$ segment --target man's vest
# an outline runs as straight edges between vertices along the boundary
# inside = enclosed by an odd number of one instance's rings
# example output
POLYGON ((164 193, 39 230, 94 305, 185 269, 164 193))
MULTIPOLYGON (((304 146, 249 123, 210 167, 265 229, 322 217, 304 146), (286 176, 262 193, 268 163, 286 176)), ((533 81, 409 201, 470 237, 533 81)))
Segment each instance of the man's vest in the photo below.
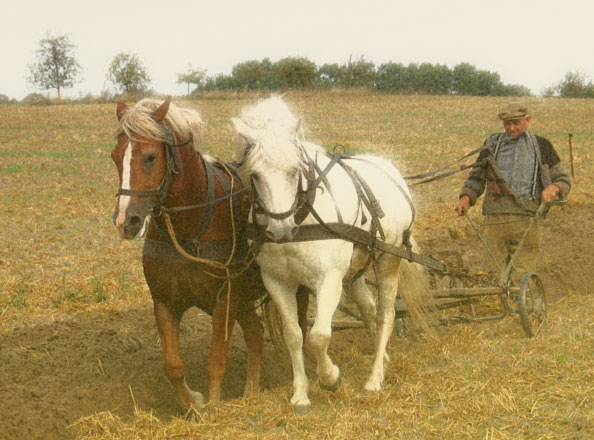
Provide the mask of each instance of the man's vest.
POLYGON ((486 191, 483 203, 483 215, 509 213, 510 214, 534 215, 540 203, 542 189, 551 183, 550 174, 547 167, 543 166, 541 151, 537 138, 532 133, 525 131, 525 141, 528 148, 520 152, 514 152, 517 145, 506 151, 504 144, 506 133, 500 133, 492 142, 496 144, 489 149, 494 160, 490 162, 495 169, 489 171, 486 186, 486 191))

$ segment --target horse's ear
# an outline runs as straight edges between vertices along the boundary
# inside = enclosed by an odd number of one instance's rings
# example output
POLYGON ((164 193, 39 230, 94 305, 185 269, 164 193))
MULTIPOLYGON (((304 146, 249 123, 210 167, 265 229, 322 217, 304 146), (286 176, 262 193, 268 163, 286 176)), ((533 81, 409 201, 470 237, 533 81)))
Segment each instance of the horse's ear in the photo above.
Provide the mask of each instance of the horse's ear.
POLYGON ((160 124, 164 121, 170 106, 171 102, 171 96, 168 96, 167 98, 160 107, 155 110, 152 114, 153 119, 159 124, 160 124))
POLYGON ((252 133, 252 129, 245 124, 241 119, 231 118, 231 120, 238 135, 246 139, 247 143, 255 143, 256 140, 254 135, 252 133))
POLYGON ((127 110, 128 106, 122 101, 118 101, 117 105, 116 114, 118 118, 118 120, 121 120, 125 111, 127 110))

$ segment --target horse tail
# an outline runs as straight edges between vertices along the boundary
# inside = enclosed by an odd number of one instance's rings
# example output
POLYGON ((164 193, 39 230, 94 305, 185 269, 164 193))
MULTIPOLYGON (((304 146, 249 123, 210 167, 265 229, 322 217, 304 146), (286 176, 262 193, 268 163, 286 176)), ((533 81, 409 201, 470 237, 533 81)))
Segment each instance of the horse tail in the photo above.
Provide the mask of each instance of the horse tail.
MULTIPOLYGON (((398 285, 398 298, 404 301, 408 314, 409 322, 407 323, 409 328, 421 330, 431 338, 436 338, 436 334, 431 324, 434 319, 433 316, 436 309, 435 304, 435 300, 430 293, 428 287, 428 283, 424 267, 418 264, 403 259, 400 263, 398 271, 399 282, 398 285)), ((412 251, 419 254, 419 247, 415 240, 411 237, 412 251)))

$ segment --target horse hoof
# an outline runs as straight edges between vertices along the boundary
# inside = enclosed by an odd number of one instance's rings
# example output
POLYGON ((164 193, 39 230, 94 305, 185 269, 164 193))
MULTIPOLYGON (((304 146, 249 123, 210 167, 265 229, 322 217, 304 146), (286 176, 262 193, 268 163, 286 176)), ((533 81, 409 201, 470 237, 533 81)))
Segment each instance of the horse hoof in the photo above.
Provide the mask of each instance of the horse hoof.
POLYGON ((372 392, 378 392, 381 390, 382 386, 381 382, 376 381, 368 380, 365 385, 364 387, 365 391, 372 392))
POLYGON ((295 415, 299 416, 303 416, 308 414, 311 410, 311 403, 306 403, 308 404, 298 404, 294 406, 293 407, 293 411, 295 415))
POLYGON ((193 407, 198 407, 203 406, 206 402, 206 400, 203 394, 199 392, 191 391, 192 403, 193 407))
POLYGON ((333 392, 337 392, 340 387, 342 381, 340 373, 336 381, 333 385, 324 385, 324 384, 320 382, 320 388, 323 390, 333 392))

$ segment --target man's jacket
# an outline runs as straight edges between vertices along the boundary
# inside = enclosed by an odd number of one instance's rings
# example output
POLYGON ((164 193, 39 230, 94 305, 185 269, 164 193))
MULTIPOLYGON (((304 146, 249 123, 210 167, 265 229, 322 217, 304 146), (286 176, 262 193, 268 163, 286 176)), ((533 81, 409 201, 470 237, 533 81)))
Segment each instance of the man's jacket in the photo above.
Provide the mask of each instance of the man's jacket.
POLYGON ((464 183, 459 197, 466 195, 470 196, 470 205, 473 206, 486 188, 483 204, 483 214, 512 214, 533 215, 539 207, 542 189, 552 183, 559 187, 561 199, 565 199, 571 188, 571 180, 561 163, 560 159, 549 140, 526 131, 522 136, 529 136, 528 141, 535 145, 536 161, 536 172, 531 172, 531 177, 534 181, 534 197, 528 200, 522 200, 514 194, 509 185, 502 177, 501 171, 497 165, 496 154, 500 143, 505 137, 505 132, 492 135, 487 139, 473 169, 464 183))

